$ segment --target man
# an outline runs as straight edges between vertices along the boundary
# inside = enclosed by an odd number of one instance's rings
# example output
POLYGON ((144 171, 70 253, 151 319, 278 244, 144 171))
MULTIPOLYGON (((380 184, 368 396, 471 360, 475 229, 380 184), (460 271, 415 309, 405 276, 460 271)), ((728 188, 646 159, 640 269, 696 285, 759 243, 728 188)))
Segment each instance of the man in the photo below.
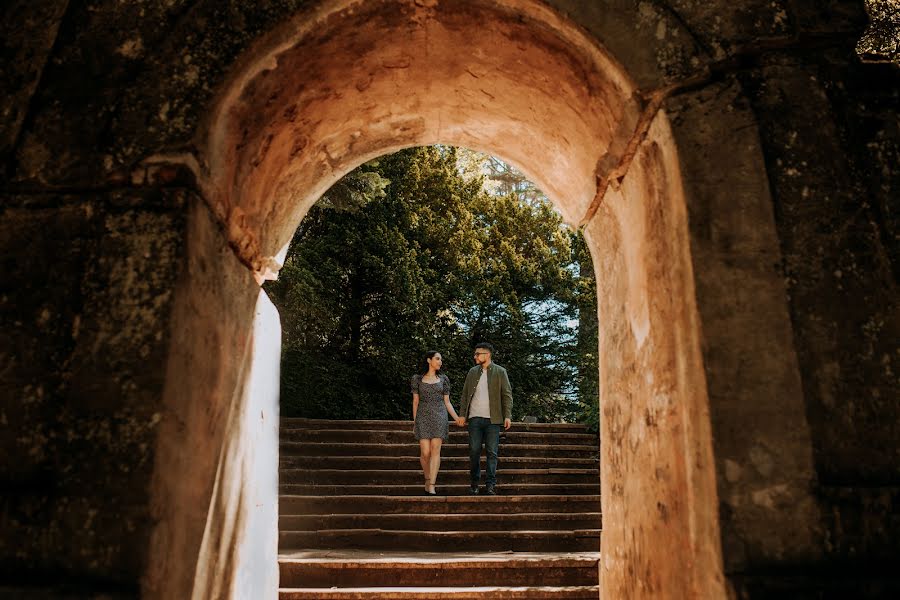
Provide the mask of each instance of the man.
POLYGON ((488 343, 480 343, 475 346, 474 357, 476 365, 469 370, 463 388, 460 414, 468 425, 470 456, 470 491, 472 495, 478 495, 481 474, 480 461, 482 444, 486 447, 487 467, 485 494, 496 495, 496 473, 498 462, 500 428, 509 429, 511 424, 512 394, 506 369, 492 362, 493 347, 488 343))

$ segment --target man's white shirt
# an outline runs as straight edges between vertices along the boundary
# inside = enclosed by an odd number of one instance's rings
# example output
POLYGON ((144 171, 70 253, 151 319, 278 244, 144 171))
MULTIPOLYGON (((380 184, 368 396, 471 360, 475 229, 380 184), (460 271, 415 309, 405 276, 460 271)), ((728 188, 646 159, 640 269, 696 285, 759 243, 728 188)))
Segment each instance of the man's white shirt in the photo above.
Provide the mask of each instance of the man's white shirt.
POLYGON ((491 418, 487 379, 487 371, 482 369, 481 375, 475 390, 469 410, 469 418, 478 417, 491 418))

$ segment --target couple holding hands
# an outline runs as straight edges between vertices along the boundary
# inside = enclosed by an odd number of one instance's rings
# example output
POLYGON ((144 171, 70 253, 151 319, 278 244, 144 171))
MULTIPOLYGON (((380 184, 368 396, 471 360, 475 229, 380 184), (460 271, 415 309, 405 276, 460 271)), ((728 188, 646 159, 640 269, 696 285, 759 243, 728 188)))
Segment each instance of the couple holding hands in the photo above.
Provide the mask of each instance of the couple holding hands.
POLYGON ((431 351, 425 354, 417 374, 412 379, 414 434, 420 445, 420 460, 425 480, 425 493, 435 495, 435 483, 440 466, 442 444, 449 436, 448 413, 459 427, 468 425, 470 468, 470 494, 478 495, 481 475, 480 460, 482 446, 486 446, 487 464, 485 494, 495 495, 500 433, 501 427, 508 430, 511 423, 512 393, 506 369, 492 362, 493 347, 486 342, 475 345, 474 357, 475 363, 466 376, 458 416, 450 400, 450 385, 448 377, 441 372, 442 358, 439 352, 431 351))

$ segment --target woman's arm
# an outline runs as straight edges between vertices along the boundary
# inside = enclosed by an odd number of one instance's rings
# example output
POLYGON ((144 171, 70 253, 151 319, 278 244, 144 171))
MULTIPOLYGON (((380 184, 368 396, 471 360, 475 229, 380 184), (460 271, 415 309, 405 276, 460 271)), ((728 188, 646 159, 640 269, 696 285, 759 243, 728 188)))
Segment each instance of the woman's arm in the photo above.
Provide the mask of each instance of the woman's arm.
POLYGON ((413 393, 412 412, 414 422, 415 421, 419 402, 419 397, 418 393, 413 393))
POLYGON ((443 397, 445 406, 447 410, 452 417, 454 421, 458 426, 462 426, 462 418, 458 416, 450 400, 449 394, 445 394, 443 397))

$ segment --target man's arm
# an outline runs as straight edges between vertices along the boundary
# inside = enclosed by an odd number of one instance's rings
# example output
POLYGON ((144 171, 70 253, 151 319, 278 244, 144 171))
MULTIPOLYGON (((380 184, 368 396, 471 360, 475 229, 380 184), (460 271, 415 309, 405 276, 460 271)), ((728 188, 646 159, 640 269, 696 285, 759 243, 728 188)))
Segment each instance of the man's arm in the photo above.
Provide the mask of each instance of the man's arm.
POLYGON ((511 420, 511 413, 513 401, 511 387, 507 373, 504 369, 501 381, 501 405, 503 416, 505 420, 511 420))

